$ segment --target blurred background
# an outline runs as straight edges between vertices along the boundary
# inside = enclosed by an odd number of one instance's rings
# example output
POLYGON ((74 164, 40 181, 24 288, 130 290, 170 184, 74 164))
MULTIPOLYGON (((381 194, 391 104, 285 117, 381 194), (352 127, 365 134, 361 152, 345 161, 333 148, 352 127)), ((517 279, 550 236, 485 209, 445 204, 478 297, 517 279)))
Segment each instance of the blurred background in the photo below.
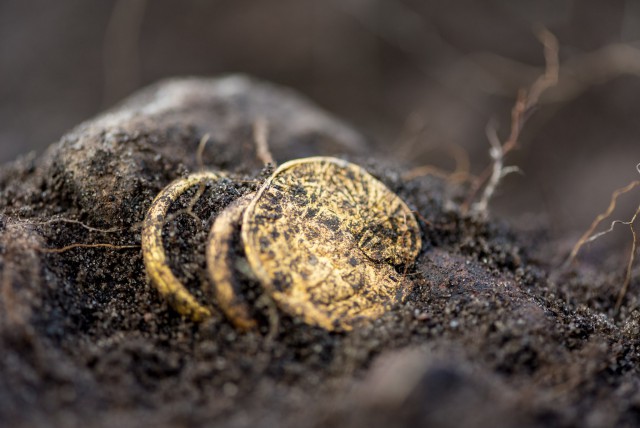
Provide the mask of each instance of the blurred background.
MULTIPOLYGON (((532 29, 542 24, 559 38, 561 69, 559 86, 547 92, 522 133, 519 149, 510 154, 506 163, 518 165, 525 174, 507 177, 493 203, 496 212, 525 227, 527 222, 545 222, 560 237, 582 233, 596 214, 606 208, 612 191, 639 177, 635 166, 640 159, 640 2, 633 0, 455 0, 183 0, 99 0, 0 0, 0 161, 5 162, 30 151, 40 152, 73 126, 105 109, 143 86, 169 76, 198 75, 213 76, 237 71, 292 87, 367 135, 384 155, 408 167, 427 163, 450 169, 455 166, 447 151, 452 147, 462 147, 469 155, 473 172, 480 172, 489 162, 485 125, 494 119, 503 138, 509 130, 510 112, 519 88, 529 86, 544 69, 543 49, 532 29)), ((639 193, 626 196, 615 216, 628 219, 640 199, 639 193)))

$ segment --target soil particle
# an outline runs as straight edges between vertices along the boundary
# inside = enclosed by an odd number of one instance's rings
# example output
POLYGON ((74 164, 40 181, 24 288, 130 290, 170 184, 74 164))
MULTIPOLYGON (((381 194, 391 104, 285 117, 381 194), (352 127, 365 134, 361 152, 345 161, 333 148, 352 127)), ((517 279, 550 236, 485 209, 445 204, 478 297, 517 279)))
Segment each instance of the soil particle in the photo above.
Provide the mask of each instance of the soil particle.
MULTIPOLYGON (((463 216, 456 207, 465 191, 429 177, 403 182, 400 170, 376 153, 367 153, 366 139, 290 91, 233 75, 222 79, 182 79, 156 84, 107 113, 76 128, 38 157, 27 156, 0 168, 0 420, 3 426, 252 426, 505 426, 637 426, 640 422, 638 271, 634 275, 628 299, 617 317, 612 316, 620 277, 579 265, 565 271, 551 268, 558 254, 540 250, 543 231, 526 228, 521 232, 498 221, 483 221, 463 216), (241 334, 201 292, 198 297, 213 308, 213 318, 198 325, 178 316, 147 283, 140 249, 76 248, 58 254, 42 251, 75 243, 140 244, 140 224, 153 198, 169 181, 198 169, 195 153, 203 135, 211 135, 202 157, 207 168, 229 172, 232 180, 208 187, 189 215, 175 215, 165 226, 165 246, 174 272, 196 295, 206 277, 204 256, 207 234, 215 215, 243 194, 254 191, 269 174, 256 157, 252 126, 259 117, 269 121, 269 144, 277 162, 313 155, 338 155, 365 167, 420 214, 423 243, 417 262, 404 273, 411 291, 408 300, 374 321, 346 333, 328 332, 286 315, 265 307, 259 310, 263 328, 241 334), (90 229, 57 218, 79 220, 95 228, 119 228, 113 233, 90 229)), ((259 303, 260 290, 246 278, 251 303, 259 303)), ((171 213, 190 206, 189 194, 185 194, 171 213)))

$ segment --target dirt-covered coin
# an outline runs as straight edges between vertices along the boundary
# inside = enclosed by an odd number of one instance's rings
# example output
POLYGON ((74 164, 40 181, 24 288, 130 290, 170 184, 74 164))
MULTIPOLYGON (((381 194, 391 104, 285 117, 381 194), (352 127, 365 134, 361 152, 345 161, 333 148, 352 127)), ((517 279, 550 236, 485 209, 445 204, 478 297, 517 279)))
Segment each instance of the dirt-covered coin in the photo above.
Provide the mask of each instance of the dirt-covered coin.
POLYGON ((192 187, 210 182, 220 181, 224 175, 212 172, 199 172, 174 181, 164 188, 156 197, 152 203, 145 217, 141 235, 141 241, 144 264, 150 282, 178 313, 188 317, 195 321, 203 321, 211 316, 210 309, 199 303, 196 299, 175 276, 169 265, 162 239, 163 227, 167 217, 167 213, 172 205, 177 201, 179 197, 192 187))
POLYGON ((379 317, 394 303, 402 299, 408 291, 402 269, 414 261, 421 247, 420 229, 411 211, 399 197, 359 166, 334 158, 316 157, 291 161, 279 167, 263 186, 245 212, 243 219, 242 234, 247 259, 254 272, 266 290, 283 310, 302 319, 306 323, 332 330, 336 329, 349 330, 359 321, 379 317))
POLYGON ((230 321, 238 328, 242 330, 247 330, 255 328, 257 324, 251 313, 250 307, 242 293, 242 281, 247 279, 249 268, 245 259, 236 248, 236 243, 239 238, 239 231, 243 213, 250 203, 255 194, 249 194, 237 200, 225 209, 216 219, 211 229, 206 249, 206 257, 207 269, 212 288, 212 293, 221 309, 230 321))

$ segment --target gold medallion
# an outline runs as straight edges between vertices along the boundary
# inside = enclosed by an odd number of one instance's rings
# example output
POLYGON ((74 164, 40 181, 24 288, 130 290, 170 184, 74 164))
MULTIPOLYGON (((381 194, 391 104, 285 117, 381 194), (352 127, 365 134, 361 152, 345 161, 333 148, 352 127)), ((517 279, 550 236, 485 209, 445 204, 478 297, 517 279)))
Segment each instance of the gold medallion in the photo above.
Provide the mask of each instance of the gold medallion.
POLYGON ((300 318, 306 323, 330 330, 349 330, 358 322, 379 317, 393 304, 401 301, 408 291, 405 286, 404 275, 397 270, 414 262, 421 246, 420 229, 412 212, 398 196, 359 166, 338 159, 326 157, 314 157, 292 161, 281 165, 265 183, 244 213, 241 234, 249 264, 262 285, 283 311, 300 318))

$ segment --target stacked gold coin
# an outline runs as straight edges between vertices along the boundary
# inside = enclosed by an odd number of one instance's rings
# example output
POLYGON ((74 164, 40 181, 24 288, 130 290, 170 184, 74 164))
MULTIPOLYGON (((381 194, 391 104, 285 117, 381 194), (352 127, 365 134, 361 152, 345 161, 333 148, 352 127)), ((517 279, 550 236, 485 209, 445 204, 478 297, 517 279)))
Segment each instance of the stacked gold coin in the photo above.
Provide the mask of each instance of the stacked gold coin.
MULTIPOLYGON (((207 270, 214 289, 218 305, 233 324, 240 329, 250 329, 257 325, 233 275, 232 231, 241 224, 241 239, 248 264, 263 288, 282 311, 307 323, 330 330, 350 330, 360 322, 377 318, 407 295, 405 275, 399 270, 413 263, 421 247, 420 229, 412 212, 398 196, 359 166, 336 158, 313 157, 296 160, 283 164, 266 180, 257 193, 240 199, 231 205, 217 217, 210 232, 207 247, 207 270)), ((162 240, 162 227, 168 208, 184 191, 202 182, 219 180, 221 175, 213 173, 198 173, 170 184, 156 197, 145 219, 142 238, 145 266, 150 280, 179 313, 198 321, 210 316, 211 310, 194 299, 172 273, 166 262, 162 240)))

